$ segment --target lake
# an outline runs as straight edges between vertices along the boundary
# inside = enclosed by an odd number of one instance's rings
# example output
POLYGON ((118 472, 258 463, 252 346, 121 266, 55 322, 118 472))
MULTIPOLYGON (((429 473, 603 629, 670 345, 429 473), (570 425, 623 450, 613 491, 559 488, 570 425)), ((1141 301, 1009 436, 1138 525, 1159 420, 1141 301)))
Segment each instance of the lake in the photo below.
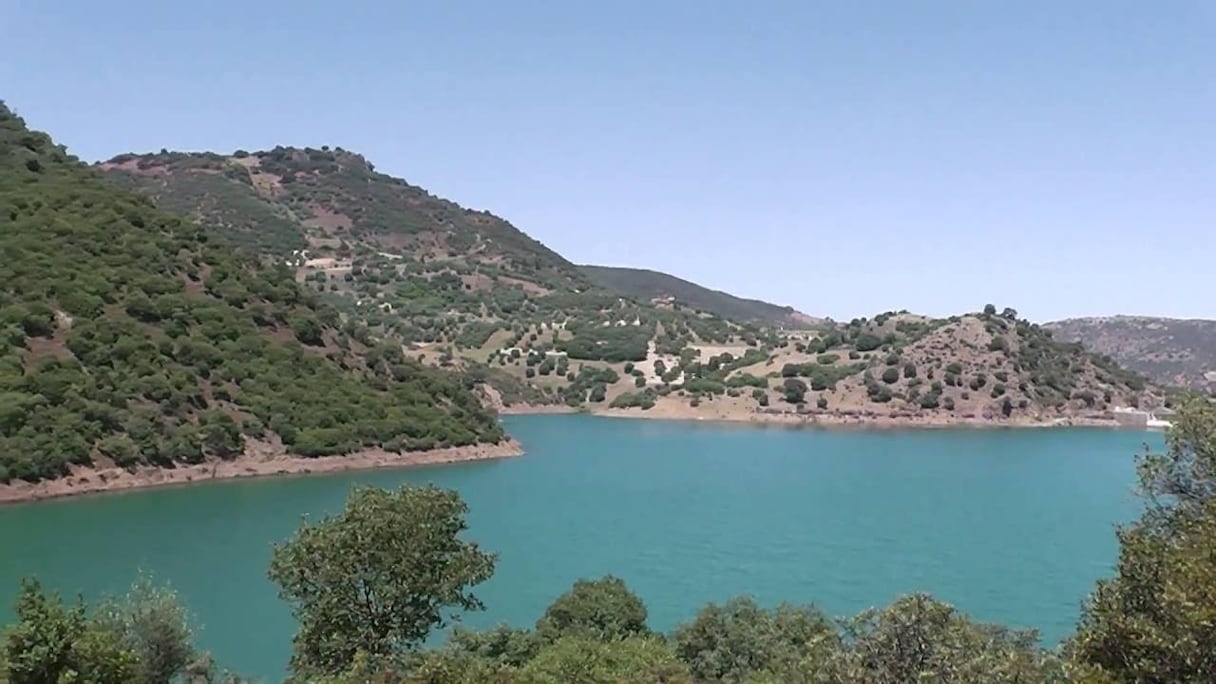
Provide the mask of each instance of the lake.
POLYGON ((910 592, 928 591, 980 619, 1039 629, 1047 644, 1067 636, 1095 579, 1109 575, 1116 556, 1115 525, 1137 516, 1133 458, 1146 441, 1159 448, 1160 434, 1090 429, 865 431, 796 429, 566 416, 507 416, 507 429, 523 443, 528 454, 516 459, 415 469, 229 482, 0 508, 0 623, 8 622, 19 577, 37 574, 46 585, 88 598, 125 589, 142 568, 175 586, 198 619, 200 644, 238 672, 274 680, 283 674, 295 622, 265 576, 273 542, 289 538, 303 516, 338 511, 352 484, 432 483, 459 490, 471 506, 469 538, 500 554, 495 577, 478 590, 488 609, 465 619, 472 626, 530 625, 549 603, 580 577, 621 576, 646 601, 654 628, 668 630, 707 602, 747 593, 764 603, 815 602, 832 614, 850 614, 910 592))

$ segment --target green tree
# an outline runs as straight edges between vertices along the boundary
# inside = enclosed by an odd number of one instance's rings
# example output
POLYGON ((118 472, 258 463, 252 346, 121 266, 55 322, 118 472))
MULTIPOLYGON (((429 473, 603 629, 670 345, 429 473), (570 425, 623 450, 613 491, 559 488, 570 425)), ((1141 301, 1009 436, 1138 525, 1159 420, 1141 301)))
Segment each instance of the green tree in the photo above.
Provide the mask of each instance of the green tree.
POLYGON ((444 626, 444 612, 451 609, 480 610, 483 604, 468 590, 492 576, 496 557, 459 537, 466 528, 467 507, 457 493, 437 488, 404 486, 394 493, 376 488, 355 488, 349 497, 343 514, 303 524, 293 539, 275 548, 268 576, 280 586, 280 595, 290 603, 300 627, 293 641, 292 669, 301 674, 337 674, 350 667, 359 652, 378 658, 398 656, 422 643, 433 628, 444 626))
POLYGON ((1140 520, 1119 530, 1120 551, 1115 578, 1101 581, 1085 606, 1078 631, 1067 647, 1075 659, 1120 682, 1216 682, 1216 582, 1216 406, 1197 398, 1178 408, 1166 437, 1167 447, 1164 453, 1145 453, 1138 461, 1140 491, 1148 506, 1140 520))
POLYGON ((748 597, 739 597, 720 605, 711 603, 700 610, 692 622, 678 627, 671 638, 676 654, 686 663, 697 681, 724 682, 740 682, 760 673, 777 676, 810 659, 820 662, 837 644, 838 640, 831 622, 815 607, 784 604, 772 610, 763 609, 748 597))
POLYGON ((16 604, 17 623, 7 630, 5 648, 6 672, 2 673, 10 684, 57 684, 61 683, 128 684, 136 680, 138 656, 122 644, 117 634, 93 624, 88 618, 84 604, 80 601, 69 607, 64 605, 57 594, 46 595, 37 580, 24 580, 16 604))
POLYGON ((670 647, 660 639, 634 636, 612 642, 608 642, 585 636, 566 636, 546 647, 524 668, 522 681, 532 684, 693 684, 687 668, 678 660, 670 647))
POLYGON ((952 607, 924 595, 902 597, 883 610, 869 610, 843 623, 844 648, 836 650, 824 665, 814 664, 802 672, 815 674, 819 680, 837 683, 870 682, 893 683, 930 682, 945 684, 1013 684, 1062 681, 1062 664, 1036 647, 1037 635, 1031 631, 1012 631, 1002 627, 975 623, 952 607))
POLYGON ((105 630, 118 636, 123 647, 137 657, 136 671, 138 680, 144 684, 167 684, 184 671, 196 656, 188 614, 173 591, 165 587, 156 586, 148 576, 138 578, 125 597, 103 601, 96 609, 95 621, 105 630))
POLYGON ((536 632, 547 641, 553 641, 563 636, 579 635, 597 639, 613 640, 650 634, 646 624, 647 610, 644 603, 627 586, 622 579, 611 576, 607 576, 597 580, 581 579, 575 582, 571 589, 556 599, 547 609, 536 625, 536 632))

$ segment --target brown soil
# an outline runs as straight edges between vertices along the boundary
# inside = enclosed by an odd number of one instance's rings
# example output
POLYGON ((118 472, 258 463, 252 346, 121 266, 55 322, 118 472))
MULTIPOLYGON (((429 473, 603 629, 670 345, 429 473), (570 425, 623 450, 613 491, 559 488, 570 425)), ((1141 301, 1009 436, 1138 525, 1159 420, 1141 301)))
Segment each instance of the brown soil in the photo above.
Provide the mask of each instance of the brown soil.
POLYGON ((0 486, 0 504, 24 502, 93 493, 112 492, 240 478, 331 473, 347 471, 406 467, 493 459, 522 455, 522 446, 513 439, 497 444, 485 444, 400 454, 377 449, 368 450, 345 456, 309 458, 267 453, 268 449, 253 444, 244 456, 230 461, 220 461, 168 469, 145 467, 130 471, 119 468, 75 468, 69 476, 55 480, 36 483, 17 482, 0 486))

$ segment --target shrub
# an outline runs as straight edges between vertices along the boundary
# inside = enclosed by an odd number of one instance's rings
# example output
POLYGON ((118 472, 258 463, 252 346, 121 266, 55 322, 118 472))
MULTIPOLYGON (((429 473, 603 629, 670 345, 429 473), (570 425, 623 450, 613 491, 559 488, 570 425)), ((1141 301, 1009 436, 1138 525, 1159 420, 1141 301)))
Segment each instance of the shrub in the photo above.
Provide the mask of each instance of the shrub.
POLYGON ((947 374, 956 375, 961 375, 963 371, 962 365, 956 362, 952 362, 946 366, 945 370, 947 374))
POLYGON ((1006 386, 1000 383, 996 383, 993 387, 991 391, 991 396, 995 398, 999 397, 1005 394, 1006 390, 1006 386))
POLYGON ((893 368, 888 368, 883 372, 881 377, 882 381, 888 384, 892 384, 898 381, 899 377, 899 371, 892 367, 893 368))
POLYGON ((898 365, 900 361, 900 356, 896 353, 889 353, 885 359, 885 364, 888 366, 894 366, 898 365))
POLYGON ((872 351, 879 348, 883 344, 883 340, 875 335, 868 333, 861 333, 854 341, 854 347, 857 352, 865 352, 872 351))
POLYGON ((942 401, 942 407, 949 411, 953 411, 955 408, 955 403, 953 397, 945 397, 942 401))
POLYGON ((647 624, 647 609, 639 597, 631 591, 621 579, 611 576, 596 580, 577 580, 570 590, 555 600, 536 623, 537 634, 545 641, 554 641, 565 636, 580 636, 608 641, 650 634, 647 624))
POLYGON ((850 360, 857 360, 861 358, 861 353, 856 350, 849 350, 848 356, 850 360))
POLYGON ((978 390, 986 385, 987 381, 986 376, 982 374, 976 374, 969 383, 970 390, 974 391, 978 390))
POLYGON ((835 363, 839 358, 839 354, 819 354, 816 359, 817 363, 824 365, 830 365, 835 363))
POLYGON ((816 404, 819 409, 823 410, 828 408, 828 401, 825 397, 821 396, 817 400, 816 404))
POLYGON ((787 378, 783 384, 784 398, 786 402, 795 404, 803 402, 805 394, 808 388, 805 382, 795 378, 787 378))
POLYGON ((917 378, 917 368, 915 364, 911 362, 905 364, 903 371, 904 378, 917 378))

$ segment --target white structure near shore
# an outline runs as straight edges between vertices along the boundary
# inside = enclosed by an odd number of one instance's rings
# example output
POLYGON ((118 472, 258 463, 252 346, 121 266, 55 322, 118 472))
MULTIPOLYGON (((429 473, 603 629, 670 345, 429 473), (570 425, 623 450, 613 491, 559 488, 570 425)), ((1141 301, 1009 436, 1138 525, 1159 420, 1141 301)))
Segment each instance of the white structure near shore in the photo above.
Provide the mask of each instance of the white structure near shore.
POLYGON ((1173 412, 1168 409, 1158 409, 1150 411, 1127 407, 1118 407, 1112 410, 1116 420, 1121 426, 1154 430, 1162 430, 1170 427, 1172 423, 1166 419, 1173 412))

